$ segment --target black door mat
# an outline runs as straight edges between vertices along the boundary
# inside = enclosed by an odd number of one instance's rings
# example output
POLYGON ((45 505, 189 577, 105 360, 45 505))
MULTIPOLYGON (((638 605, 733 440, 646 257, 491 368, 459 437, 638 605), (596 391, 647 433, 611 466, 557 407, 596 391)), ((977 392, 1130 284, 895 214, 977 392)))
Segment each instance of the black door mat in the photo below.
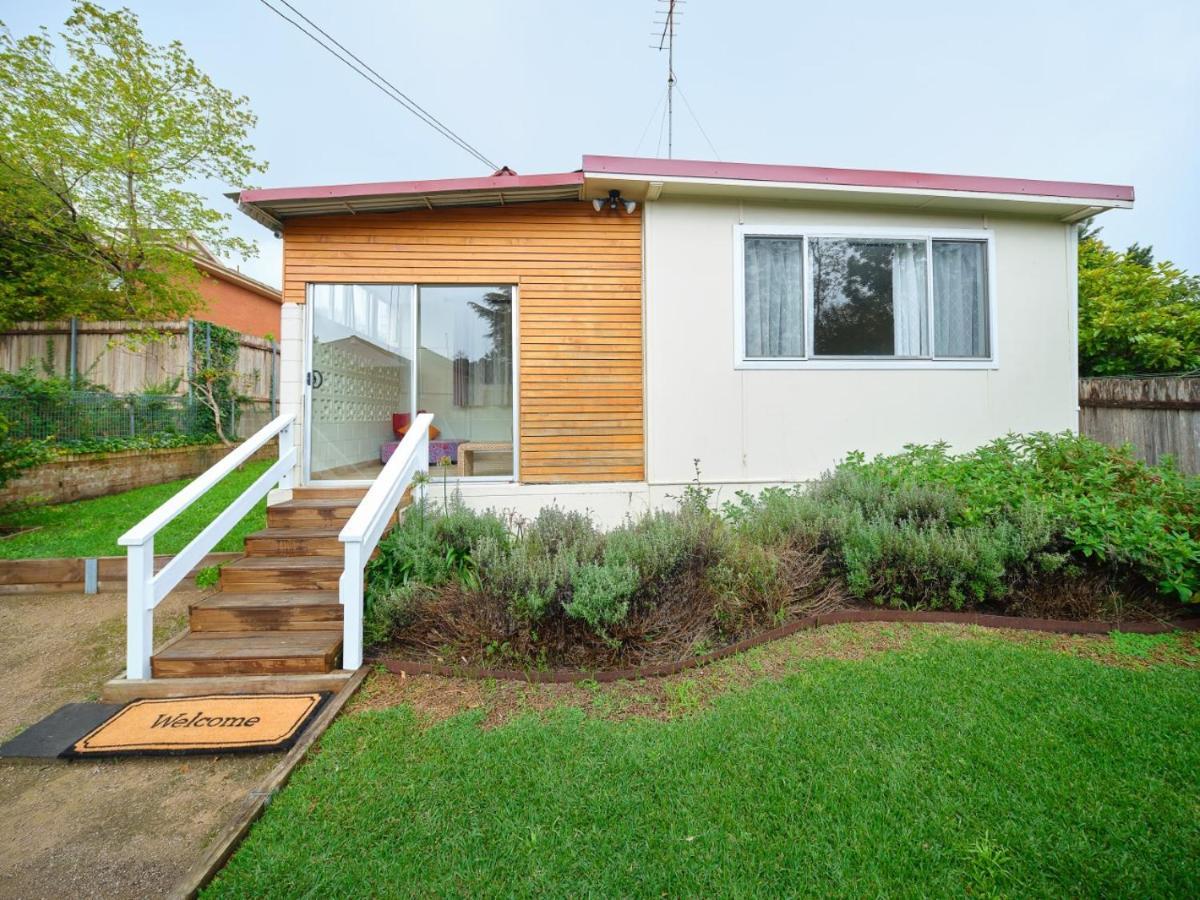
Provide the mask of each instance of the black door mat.
POLYGON ((76 741, 112 717, 122 709, 124 704, 84 703, 72 703, 64 706, 0 746, 0 758, 57 758, 73 746, 76 741))

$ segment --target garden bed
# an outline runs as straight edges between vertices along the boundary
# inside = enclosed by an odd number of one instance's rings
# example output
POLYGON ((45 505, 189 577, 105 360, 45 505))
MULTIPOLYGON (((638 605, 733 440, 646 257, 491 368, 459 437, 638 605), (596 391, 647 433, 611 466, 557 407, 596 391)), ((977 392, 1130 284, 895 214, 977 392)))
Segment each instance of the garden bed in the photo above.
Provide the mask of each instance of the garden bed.
POLYGON ((1200 481, 1168 467, 1151 467, 1082 437, 1042 435, 999 440, 968 455, 950 456, 944 447, 921 447, 869 461, 856 454, 811 487, 769 490, 711 509, 712 492, 697 484, 684 491, 675 512, 658 511, 602 534, 587 516, 547 507, 532 521, 472 511, 457 503, 416 506, 384 541, 368 572, 367 637, 378 657, 442 667, 513 671, 579 670, 591 673, 681 666, 842 609, 912 610, 1089 622, 1104 630, 1131 622, 1169 623, 1185 619, 1200 581, 1200 481))

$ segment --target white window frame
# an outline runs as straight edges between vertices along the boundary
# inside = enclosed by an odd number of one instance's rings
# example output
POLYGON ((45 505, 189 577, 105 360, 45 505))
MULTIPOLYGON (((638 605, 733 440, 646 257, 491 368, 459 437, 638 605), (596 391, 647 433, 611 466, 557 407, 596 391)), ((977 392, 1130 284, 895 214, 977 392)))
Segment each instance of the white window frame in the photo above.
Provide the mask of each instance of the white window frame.
POLYGON ((778 370, 801 369, 827 370, 960 369, 998 369, 999 364, 997 268, 995 257, 995 235, 992 229, 868 227, 817 224, 800 226, 744 223, 734 226, 734 288, 733 367, 738 370, 778 370), (815 300, 813 296, 810 238, 859 238, 877 240, 921 240, 926 244, 928 357, 818 356, 813 353, 815 300), (745 241, 747 237, 762 238, 803 238, 803 270, 802 300, 804 317, 805 356, 765 358, 745 356, 745 241), (985 243, 989 357, 934 357, 933 266, 932 243, 938 240, 969 240, 985 243))

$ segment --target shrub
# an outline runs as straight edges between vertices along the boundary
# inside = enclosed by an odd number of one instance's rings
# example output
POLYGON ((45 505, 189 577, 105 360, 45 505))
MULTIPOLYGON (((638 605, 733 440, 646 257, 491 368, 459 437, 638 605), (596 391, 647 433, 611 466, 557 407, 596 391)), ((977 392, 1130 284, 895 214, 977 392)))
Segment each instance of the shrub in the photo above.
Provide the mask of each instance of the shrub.
POLYGON ((27 470, 40 465, 50 459, 51 453, 46 442, 10 437, 10 423, 0 415, 0 489, 27 470))
POLYGON ((529 523, 526 533, 529 539, 536 543, 548 554, 553 555, 563 551, 570 552, 576 555, 589 556, 598 553, 602 540, 590 517, 584 513, 563 510, 557 506, 551 505, 540 510, 535 519, 529 523))
POLYGON ((1006 602, 1014 582, 1061 569, 1066 562, 1100 568, 1117 580, 1132 572, 1150 583, 1159 593, 1187 601, 1200 587, 1200 479, 1183 475, 1170 466, 1150 467, 1133 459, 1128 449, 1113 449, 1081 436, 1040 434, 1002 438, 965 455, 949 455, 946 445, 910 446, 902 453, 868 460, 854 453, 834 471, 822 477, 811 489, 773 489, 726 506, 726 515, 742 537, 772 545, 788 539, 813 541, 830 551, 853 594, 883 603, 929 607, 1006 602))
POLYGON ((782 576, 779 556, 769 547, 746 540, 734 540, 727 543, 721 556, 705 573, 705 583, 716 599, 716 622, 724 633, 736 633, 756 606, 766 607, 775 618, 781 613, 789 589, 782 576))
POLYGON ((433 588, 415 580, 382 590, 368 591, 364 612, 364 642, 368 646, 385 642, 404 626, 418 603, 432 596, 433 588))
POLYGON ((412 648, 496 662, 502 657, 523 664, 605 665, 671 658, 801 615, 835 608, 848 594, 880 604, 925 608, 1008 607, 1048 615, 1090 616, 1108 610, 1125 587, 1136 603, 1144 603, 1146 583, 1169 597, 1195 598, 1200 584, 1200 482, 1167 466, 1148 467, 1120 451, 1071 435, 1038 434, 995 441, 970 453, 952 456, 944 445, 907 447, 903 453, 870 459, 856 453, 813 485, 740 495, 717 515, 710 509, 711 495, 698 485, 687 490, 676 511, 653 511, 602 534, 588 515, 547 507, 530 522, 467 510, 458 498, 438 510, 418 503, 386 538, 368 571, 368 641, 396 638, 412 648))
POLYGON ((610 627, 624 621, 629 609, 631 597, 639 585, 638 572, 631 564, 605 560, 602 564, 591 563, 581 566, 575 573, 571 600, 563 605, 564 612, 569 616, 584 621, 598 634, 604 635, 610 627))
POLYGON ((688 565, 705 565, 716 555, 720 522, 706 511, 702 512, 685 507, 681 512, 655 511, 631 521, 607 534, 604 549, 604 560, 615 565, 628 565, 637 572, 640 586, 651 595, 657 593, 688 565))
POLYGON ((488 538, 501 542, 507 541, 507 530, 496 514, 490 511, 481 513, 470 509, 463 504, 460 496, 456 495, 445 510, 433 519, 433 540, 443 548, 447 560, 453 570, 461 572, 471 568, 471 549, 478 541, 488 538))
POLYGON ((508 541, 489 536, 474 544, 473 553, 480 592, 502 604, 508 604, 513 615, 524 621, 535 622, 541 619, 567 596, 579 565, 574 553, 565 550, 555 555, 547 554, 542 546, 531 540, 518 541, 510 545, 508 541))
POLYGON ((438 513, 432 510, 427 500, 420 500, 407 509, 399 524, 388 532, 379 543, 379 551, 367 568, 368 589, 382 595, 411 581, 437 586, 455 577, 470 577, 472 570, 470 552, 471 542, 487 535, 505 535, 502 524, 490 513, 480 514, 466 508, 457 500, 449 510, 438 513))
POLYGON ((950 487, 960 498, 962 506, 947 521, 955 526, 1029 520, 1025 506, 1037 507, 1054 534, 1046 550, 1067 552, 1079 559, 1114 570, 1131 570, 1164 594, 1188 602, 1200 588, 1200 478, 1181 474, 1171 464, 1149 466, 1133 458, 1129 448, 1113 449, 1083 436, 1039 434, 1001 438, 970 453, 951 457, 944 445, 908 448, 906 453, 865 462, 860 455, 849 460, 846 467, 895 488, 915 483, 938 483, 950 487))

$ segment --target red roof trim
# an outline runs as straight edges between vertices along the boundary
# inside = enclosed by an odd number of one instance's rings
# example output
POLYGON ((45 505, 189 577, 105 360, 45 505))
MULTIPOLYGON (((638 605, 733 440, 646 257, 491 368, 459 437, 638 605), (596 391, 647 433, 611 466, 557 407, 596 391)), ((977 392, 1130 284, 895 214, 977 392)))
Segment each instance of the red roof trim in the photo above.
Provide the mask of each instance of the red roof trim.
POLYGON ((617 174, 647 177, 678 177, 892 188, 994 193, 1132 202, 1134 198, 1133 186, 992 177, 778 165, 584 155, 583 170, 589 175, 617 174))
POLYGON ((483 191, 508 191, 530 188, 578 185, 583 183, 582 172, 526 175, 497 175, 484 177, 316 186, 243 190, 238 197, 241 203, 258 203, 291 200, 346 199, 371 196, 436 194, 450 192, 483 191))

